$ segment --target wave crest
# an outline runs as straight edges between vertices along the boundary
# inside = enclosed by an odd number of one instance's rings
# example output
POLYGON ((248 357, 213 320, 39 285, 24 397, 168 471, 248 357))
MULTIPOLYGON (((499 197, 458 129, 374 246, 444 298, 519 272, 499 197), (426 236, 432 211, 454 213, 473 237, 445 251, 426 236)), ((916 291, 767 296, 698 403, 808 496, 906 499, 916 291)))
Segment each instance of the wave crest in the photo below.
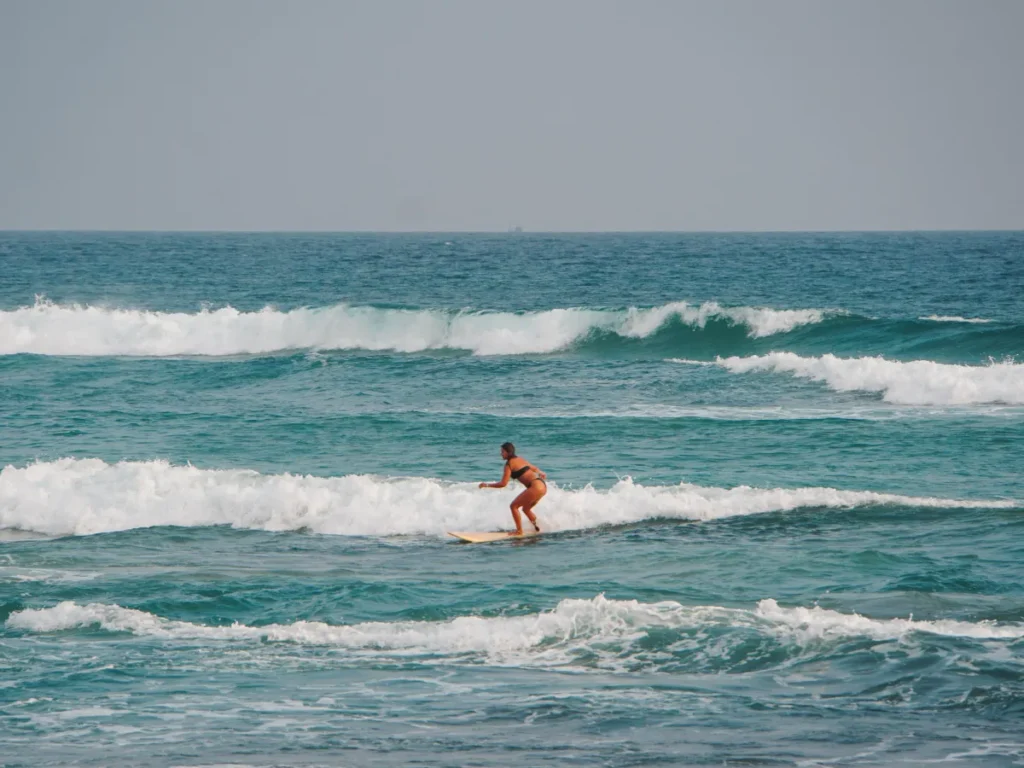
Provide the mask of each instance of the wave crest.
POLYGON ((986 324, 994 322, 993 320, 984 318, 966 318, 961 316, 937 315, 921 316, 918 320, 934 322, 959 323, 974 324, 986 324))
POLYGON ((44 633, 96 627, 108 632, 126 632, 137 636, 189 641, 283 643, 338 648, 357 656, 395 657, 430 656, 432 663, 440 658, 526 666, 550 666, 570 664, 617 668, 682 661, 691 667, 748 668, 753 637, 760 644, 801 649, 850 638, 919 642, 926 636, 969 638, 986 641, 1015 640, 1024 637, 1024 626, 1019 623, 973 622, 950 620, 878 619, 816 607, 782 607, 772 598, 761 600, 753 610, 709 605, 687 606, 671 600, 648 604, 634 600, 612 600, 600 595, 590 599, 563 599, 551 610, 516 616, 463 616, 441 621, 366 622, 350 625, 301 620, 288 624, 214 626, 170 619, 113 604, 61 602, 54 607, 16 611, 5 621, 8 629, 44 633), (652 631, 659 639, 652 645, 652 631))
MULTIPOLYGON (((876 357, 840 358, 828 353, 819 357, 803 357, 791 352, 774 352, 758 356, 718 358, 715 363, 735 373, 758 371, 790 373, 798 377, 822 382, 837 392, 860 391, 882 393, 884 400, 895 404, 916 405, 1024 404, 1024 365, 1010 361, 994 362, 984 366, 939 363, 926 360, 903 362, 876 357)), ((691 364, 695 361, 675 360, 691 364)))
POLYGON ((39 296, 34 306, 0 312, 0 354, 80 355, 85 356, 218 356, 271 353, 299 349, 417 352, 442 349, 463 350, 479 355, 543 354, 565 349, 594 332, 612 333, 625 338, 646 338, 674 320, 701 330, 713 319, 746 328, 750 337, 765 337, 823 320, 823 310, 777 310, 768 308, 724 307, 713 301, 698 305, 676 302, 653 308, 616 310, 571 308, 519 313, 510 312, 391 309, 343 304, 280 311, 269 306, 257 312, 242 312, 230 306, 186 313, 54 304, 39 296))
MULTIPOLYGON (((415 477, 265 475, 249 470, 214 470, 172 465, 165 461, 107 463, 98 459, 63 459, 0 470, 0 529, 16 529, 50 535, 84 535, 157 526, 193 527, 223 525, 265 531, 310 531, 323 534, 377 536, 404 535, 444 535, 446 530, 493 530, 511 523, 507 505, 513 494, 478 489, 474 483, 458 483, 415 477)), ((703 521, 753 514, 811 508, 851 508, 875 505, 896 505, 945 508, 1017 508, 1016 500, 969 501, 823 488, 715 488, 683 483, 676 486, 643 486, 626 477, 607 490, 551 488, 538 515, 547 531, 580 530, 659 519, 703 521)))

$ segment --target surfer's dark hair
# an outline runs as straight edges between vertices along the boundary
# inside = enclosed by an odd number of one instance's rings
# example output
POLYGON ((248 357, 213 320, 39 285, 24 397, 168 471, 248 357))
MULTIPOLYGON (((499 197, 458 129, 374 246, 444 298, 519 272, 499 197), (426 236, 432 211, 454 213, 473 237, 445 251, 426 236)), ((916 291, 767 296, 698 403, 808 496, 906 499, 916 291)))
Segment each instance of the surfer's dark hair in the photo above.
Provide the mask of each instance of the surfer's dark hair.
POLYGON ((510 442, 506 442, 501 445, 501 447, 503 450, 510 454, 510 458, 516 456, 516 453, 514 444, 510 442))

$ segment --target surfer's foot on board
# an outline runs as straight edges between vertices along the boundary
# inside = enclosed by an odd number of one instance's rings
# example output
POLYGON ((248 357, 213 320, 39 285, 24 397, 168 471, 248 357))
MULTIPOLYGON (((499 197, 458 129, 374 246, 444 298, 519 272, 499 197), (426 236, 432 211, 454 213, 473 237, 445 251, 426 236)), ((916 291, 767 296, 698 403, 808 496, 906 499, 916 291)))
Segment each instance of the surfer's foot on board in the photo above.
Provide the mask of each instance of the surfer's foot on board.
POLYGON ((512 537, 513 536, 522 536, 524 532, 521 530, 517 530, 519 531, 508 532, 508 536, 512 537))

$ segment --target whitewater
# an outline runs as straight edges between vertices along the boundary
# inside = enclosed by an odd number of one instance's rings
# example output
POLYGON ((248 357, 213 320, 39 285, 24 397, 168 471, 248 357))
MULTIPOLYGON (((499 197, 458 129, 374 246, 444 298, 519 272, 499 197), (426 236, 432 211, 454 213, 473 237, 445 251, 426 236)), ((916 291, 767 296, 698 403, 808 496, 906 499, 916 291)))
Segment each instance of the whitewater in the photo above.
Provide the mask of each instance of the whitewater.
POLYGON ((591 599, 565 599, 550 611, 520 616, 485 617, 467 616, 439 622, 376 622, 342 625, 302 621, 284 625, 248 626, 236 623, 229 626, 211 626, 173 620, 116 605, 63 603, 51 608, 16 612, 7 617, 7 627, 30 632, 58 632, 95 625, 110 633, 125 632, 140 636, 192 640, 289 642, 404 655, 441 654, 465 662, 465 653, 474 653, 489 662, 530 664, 539 660, 530 650, 543 649, 542 664, 571 663, 573 654, 616 642, 635 647, 654 630, 750 629, 780 641, 807 646, 817 641, 864 637, 876 640, 911 640, 915 634, 1011 641, 1024 638, 1024 623, 941 621, 916 621, 912 619, 877 620, 816 607, 782 607, 772 598, 761 600, 753 610, 713 606, 687 606, 671 601, 647 604, 634 600, 610 600, 601 595, 591 599))
MULTIPOLYGON (((309 531, 322 534, 379 536, 412 535, 442 535, 449 530, 486 530, 496 524, 496 496, 469 483, 450 483, 431 478, 354 476, 330 477, 283 475, 265 476, 250 470, 205 470, 190 466, 173 466, 164 461, 106 463, 100 460, 66 459, 21 467, 7 466, 0 473, 0 529, 13 529, 53 535, 84 535, 153 526, 227 526, 266 531, 309 531)), ((543 512, 544 529, 550 532, 588 529, 657 520, 709 521, 735 516, 820 508, 846 509, 874 505, 956 509, 1022 509, 1024 502, 1011 499, 970 500, 923 497, 829 488, 709 488, 683 482, 676 486, 642 486, 628 477, 607 488, 562 489, 553 484, 543 512)))
POLYGON ((263 354, 300 349, 338 350, 353 349, 416 352, 439 349, 465 350, 479 355, 536 354, 561 350, 597 330, 629 338, 647 338, 673 319, 696 328, 703 328, 712 318, 743 327, 751 337, 764 337, 823 320, 823 310, 783 310, 748 307, 723 307, 713 301, 694 306, 682 301, 652 308, 615 310, 560 308, 537 312, 512 313, 477 310, 431 310, 393 309, 342 304, 324 307, 302 307, 282 312, 270 306, 254 312, 243 312, 229 306, 190 313, 172 313, 138 309, 56 304, 38 296, 33 306, 0 312, 0 354, 165 356, 180 355, 222 356, 263 354))
MULTIPOLYGON (((829 353, 818 357, 804 357, 791 352, 774 352, 759 356, 717 358, 715 364, 734 373, 767 372, 788 373, 797 377, 825 383, 829 388, 839 392, 855 391, 881 393, 885 402, 906 405, 919 405, 1024 404, 1024 364, 1011 361, 990 361, 985 365, 963 365, 947 364, 926 360, 906 361, 888 360, 881 357, 841 358, 829 353)), ((704 365, 709 363, 683 359, 672 359, 675 363, 704 365)))

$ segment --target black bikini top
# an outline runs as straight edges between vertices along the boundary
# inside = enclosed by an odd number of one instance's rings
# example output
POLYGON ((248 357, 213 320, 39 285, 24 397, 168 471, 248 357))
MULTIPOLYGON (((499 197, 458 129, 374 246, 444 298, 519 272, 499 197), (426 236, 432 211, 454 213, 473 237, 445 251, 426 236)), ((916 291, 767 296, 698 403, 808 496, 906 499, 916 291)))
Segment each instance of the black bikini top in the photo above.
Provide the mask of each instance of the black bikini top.
POLYGON ((514 479, 518 479, 524 474, 532 468, 529 464, 525 464, 517 470, 511 472, 511 477, 514 479))

